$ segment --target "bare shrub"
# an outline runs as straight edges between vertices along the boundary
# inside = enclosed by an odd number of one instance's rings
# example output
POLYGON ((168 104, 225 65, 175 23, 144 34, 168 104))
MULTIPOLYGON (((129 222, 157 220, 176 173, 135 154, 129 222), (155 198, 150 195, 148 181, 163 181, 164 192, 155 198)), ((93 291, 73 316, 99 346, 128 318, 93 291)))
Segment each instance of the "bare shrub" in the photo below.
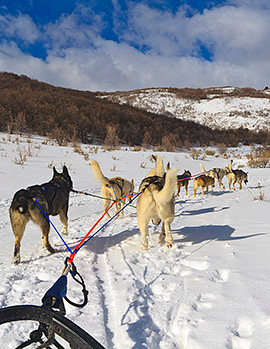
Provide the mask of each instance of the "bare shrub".
POLYGON ((254 154, 252 153, 247 155, 248 161, 248 166, 252 168, 263 168, 270 167, 270 148, 268 147, 261 147, 257 149, 254 154))
POLYGON ((198 159, 202 160, 205 159, 206 155, 205 157, 205 154, 202 154, 202 152, 195 149, 193 149, 190 154, 190 157, 194 160, 200 160, 198 159))
POLYGON ((259 181, 258 183, 258 188, 259 192, 258 196, 255 196, 253 200, 256 201, 267 201, 265 197, 265 193, 262 191, 262 187, 259 181))
POLYGON ((206 150, 205 153, 207 156, 215 156, 216 152, 213 150, 206 150))
POLYGON ((225 154, 227 151, 227 147, 224 143, 221 143, 217 144, 217 147, 220 154, 225 154))
POLYGON ((136 146, 135 148, 134 146, 132 150, 136 152, 138 152, 142 150, 141 146, 136 146))
POLYGON ((173 152, 175 151, 175 147, 172 142, 170 137, 168 136, 163 136, 162 139, 161 145, 165 150, 165 151, 169 152, 173 152))
POLYGON ((27 158, 27 153, 26 149, 19 146, 18 145, 17 151, 18 155, 19 156, 14 159, 14 163, 18 165, 23 165, 25 162, 27 158))
POLYGON ((111 125, 107 125, 106 130, 106 137, 104 141, 104 144, 108 146, 110 146, 117 147, 119 144, 119 138, 118 134, 117 127, 111 125))
POLYGON ((63 146, 67 145, 67 136, 66 131, 59 127, 54 127, 56 128, 52 129, 49 135, 49 138, 55 140, 59 146, 63 146))
POLYGON ((146 166, 146 162, 142 162, 140 165, 141 168, 145 168, 146 166))

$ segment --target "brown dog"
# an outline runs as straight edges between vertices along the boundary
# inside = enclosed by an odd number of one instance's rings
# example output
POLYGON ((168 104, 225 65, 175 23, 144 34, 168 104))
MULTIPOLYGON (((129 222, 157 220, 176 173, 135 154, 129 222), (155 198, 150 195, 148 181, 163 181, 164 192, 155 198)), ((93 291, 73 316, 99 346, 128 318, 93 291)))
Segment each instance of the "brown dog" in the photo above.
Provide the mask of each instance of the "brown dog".
POLYGON ((212 191, 215 184, 215 179, 209 176, 204 175, 200 175, 200 176, 195 178, 194 181, 193 186, 194 184, 194 197, 196 197, 196 192, 199 186, 200 188, 201 186, 201 190, 202 194, 203 194, 208 191, 209 185, 212 191), (204 189, 205 187, 205 191, 204 189))
POLYGON ((31 186, 26 189, 22 189, 15 193, 9 211, 12 228, 16 239, 14 253, 13 262, 17 264, 20 262, 20 245, 25 229, 27 223, 31 220, 36 224, 40 226, 42 233, 43 246, 47 248, 49 252, 53 253, 55 251, 49 242, 50 223, 42 211, 44 211, 47 216, 52 215, 52 216, 59 215, 63 226, 62 233, 67 235, 68 220, 67 216, 70 190, 72 189, 73 184, 67 168, 65 165, 62 173, 58 173, 54 166, 53 171, 53 178, 48 182, 41 185, 37 185, 31 186), (39 205, 43 208, 40 209, 39 205), (33 200, 35 198, 37 202, 33 200))

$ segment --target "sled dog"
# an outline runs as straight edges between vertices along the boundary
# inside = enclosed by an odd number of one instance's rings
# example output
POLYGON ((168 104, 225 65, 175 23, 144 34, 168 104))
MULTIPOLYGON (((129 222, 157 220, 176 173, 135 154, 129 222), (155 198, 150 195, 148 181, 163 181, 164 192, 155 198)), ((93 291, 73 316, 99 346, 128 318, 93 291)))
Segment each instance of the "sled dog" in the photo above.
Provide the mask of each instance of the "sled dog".
POLYGON ((201 169, 203 173, 207 174, 206 175, 211 177, 215 179, 219 184, 219 190, 221 190, 221 186, 224 190, 225 188, 225 187, 222 182, 222 179, 229 173, 229 169, 228 167, 222 168, 213 168, 208 171, 206 171, 203 165, 204 164, 200 164, 201 169))
POLYGON ((148 225, 151 219, 154 225, 158 225, 162 220, 162 228, 159 237, 159 242, 164 243, 166 235, 166 243, 168 248, 171 248, 173 244, 173 240, 170 229, 170 225, 174 218, 175 197, 175 193, 177 185, 177 175, 178 169, 169 169, 164 176, 164 171, 163 162, 160 156, 157 156, 156 165, 156 172, 159 175, 155 175, 144 178, 139 187, 139 193, 142 191, 137 200, 137 218, 138 224, 142 237, 142 246, 143 250, 148 250, 148 225))
POLYGON ((178 175, 177 178, 177 191, 176 196, 179 197, 179 195, 181 187, 185 187, 185 194, 188 195, 188 185, 190 180, 191 174, 192 173, 188 170, 185 170, 182 175, 178 175))
POLYGON ((202 188, 201 189, 202 194, 203 194, 208 191, 209 185, 212 191, 214 186, 215 186, 215 182, 214 178, 213 178, 209 176, 204 175, 200 175, 194 179, 194 184, 193 182, 194 188, 194 197, 196 197, 196 192, 198 187, 202 188), (204 189, 205 188, 207 189, 204 189))
MULTIPOLYGON (((134 181, 133 179, 130 181, 124 178, 119 177, 109 178, 105 177, 102 172, 98 163, 94 160, 89 160, 95 179, 102 184, 101 187, 101 194, 103 198, 104 208, 104 213, 108 209, 111 203, 111 200, 118 200, 122 198, 132 194, 134 191, 134 181)), ((116 201, 115 206, 115 213, 119 213, 119 210, 123 208, 125 203, 125 199, 119 200, 121 201, 116 201)), ((111 218, 110 214, 107 211, 106 216, 109 218, 111 218)), ((123 216, 123 211, 120 212, 121 216, 123 216)), ((129 202, 131 201, 131 198, 128 198, 129 202)))
POLYGON ((59 215, 61 221, 63 225, 62 233, 67 235, 68 222, 67 211, 68 213, 69 194, 73 184, 67 168, 65 165, 62 173, 58 173, 54 166, 53 169, 53 177, 49 182, 39 185, 35 185, 31 186, 26 189, 22 189, 16 192, 13 198, 9 211, 11 224, 15 238, 15 245, 13 262, 17 264, 20 262, 20 245, 27 223, 31 220, 40 227, 42 234, 42 238, 43 246, 47 248, 49 252, 53 253, 56 251, 50 244, 49 239, 50 223, 38 205, 40 205, 48 217, 50 215, 54 216, 59 215), (33 200, 35 198, 37 202, 33 200))
POLYGON ((248 172, 245 172, 242 170, 237 169, 235 170, 232 169, 232 160, 230 160, 228 165, 229 171, 229 173, 227 174, 229 185, 229 190, 231 190, 231 183, 233 187, 233 190, 235 190, 235 184, 237 183, 239 184, 239 188, 241 191, 242 187, 243 180, 246 185, 248 182, 248 172))

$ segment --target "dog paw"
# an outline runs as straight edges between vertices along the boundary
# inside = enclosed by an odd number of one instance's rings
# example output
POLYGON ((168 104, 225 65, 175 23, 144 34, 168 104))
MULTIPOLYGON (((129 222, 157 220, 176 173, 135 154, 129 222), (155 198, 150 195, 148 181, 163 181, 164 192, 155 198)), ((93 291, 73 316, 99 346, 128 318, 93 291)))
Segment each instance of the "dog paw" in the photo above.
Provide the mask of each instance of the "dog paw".
POLYGON ((63 228, 61 232, 61 234, 66 235, 64 236, 68 236, 68 233, 67 229, 63 228))
POLYGON ((18 255, 16 256, 14 256, 13 260, 12 258, 12 262, 14 265, 18 265, 20 262, 20 256, 18 255))
POLYGON ((174 242, 170 240, 166 242, 166 244, 168 248, 172 248, 174 243, 174 242))
POLYGON ((58 250, 53 248, 52 246, 46 246, 47 250, 51 253, 55 253, 59 251, 58 250))

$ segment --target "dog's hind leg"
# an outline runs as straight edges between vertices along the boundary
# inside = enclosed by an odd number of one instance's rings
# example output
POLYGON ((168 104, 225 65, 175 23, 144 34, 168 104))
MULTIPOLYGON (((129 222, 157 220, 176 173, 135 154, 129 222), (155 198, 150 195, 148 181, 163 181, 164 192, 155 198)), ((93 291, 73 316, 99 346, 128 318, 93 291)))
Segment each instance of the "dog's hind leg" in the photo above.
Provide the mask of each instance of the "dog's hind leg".
POLYGON ((51 253, 55 253, 56 251, 51 245, 49 241, 49 237, 50 225, 49 221, 45 220, 47 219, 45 218, 41 217, 43 218, 38 222, 39 227, 40 226, 42 234, 41 233, 43 246, 44 247, 51 253))
POLYGON ((144 250, 148 250, 148 226, 150 219, 145 219, 145 217, 141 218, 138 214, 137 221, 138 219, 138 225, 141 232, 142 238, 142 249, 144 250))
POLYGON ((188 194, 188 182, 186 182, 185 185, 185 193, 187 197, 188 194))
POLYGON ((10 211, 10 215, 11 223, 13 231, 15 238, 15 245, 14 250, 13 263, 17 264, 20 263, 20 247, 22 238, 25 230, 26 224, 27 224, 29 220, 29 216, 20 213, 15 211, 10 211))
POLYGON ((173 240, 170 229, 170 224, 166 219, 165 222, 162 222, 162 227, 163 235, 165 231, 166 239, 166 244, 168 248, 172 248, 173 244, 173 240))
POLYGON ((165 240, 165 235, 166 237, 165 233, 164 224, 162 220, 162 225, 161 232, 159 236, 158 242, 161 244, 164 244, 165 240))
POLYGON ((104 212, 106 212, 107 210, 106 216, 107 218, 111 218, 111 216, 108 211, 107 211, 110 205, 110 201, 106 199, 103 200, 104 208, 104 212))
MULTIPOLYGON (((200 186, 201 188, 202 195, 204 195, 204 191, 205 193, 203 186, 202 185, 200 186)), ((208 192, 208 185, 206 188, 206 192, 208 192)))
POLYGON ((194 184, 194 199, 196 196, 196 192, 198 187, 195 181, 194 184))
POLYGON ((238 183, 239 183, 240 191, 242 188, 242 180, 240 179, 238 183))
POLYGON ((63 225, 63 229, 62 229, 61 233, 65 235, 68 235, 68 219, 67 214, 68 208, 66 205, 66 207, 60 210, 59 215, 61 221, 63 225))
MULTIPOLYGON (((121 201, 117 201, 115 204, 115 214, 119 214, 117 213, 124 207, 124 203, 121 199, 121 201)), ((123 209, 117 217, 120 215, 121 216, 123 216, 123 209)))

